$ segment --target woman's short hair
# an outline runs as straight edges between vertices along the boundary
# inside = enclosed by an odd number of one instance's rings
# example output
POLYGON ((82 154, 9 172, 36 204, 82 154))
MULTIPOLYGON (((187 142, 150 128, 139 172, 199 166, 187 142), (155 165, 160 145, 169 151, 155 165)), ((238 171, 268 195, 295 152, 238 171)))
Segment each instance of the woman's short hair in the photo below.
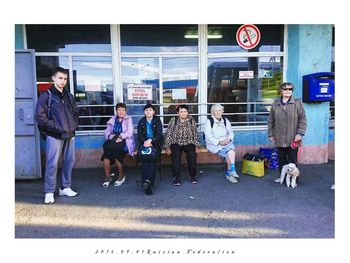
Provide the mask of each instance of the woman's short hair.
POLYGON ((224 110, 224 107, 222 105, 218 104, 213 104, 215 105, 212 105, 211 109, 211 113, 214 114, 214 111, 217 110, 224 110))
POLYGON ((281 90, 287 87, 288 86, 292 86, 294 89, 294 85, 292 83, 288 82, 286 82, 282 83, 279 87, 279 90, 281 90))
POLYGON ((147 104, 144 106, 144 110, 147 110, 145 109, 152 108, 155 112, 155 107, 151 104, 147 104))
POLYGON ((184 104, 179 105, 176 109, 177 113, 178 111, 179 113, 180 109, 187 109, 185 110, 189 111, 188 108, 188 106, 184 104))
POLYGON ((115 107, 116 111, 118 108, 124 108, 126 111, 127 107, 125 103, 117 103, 115 107))

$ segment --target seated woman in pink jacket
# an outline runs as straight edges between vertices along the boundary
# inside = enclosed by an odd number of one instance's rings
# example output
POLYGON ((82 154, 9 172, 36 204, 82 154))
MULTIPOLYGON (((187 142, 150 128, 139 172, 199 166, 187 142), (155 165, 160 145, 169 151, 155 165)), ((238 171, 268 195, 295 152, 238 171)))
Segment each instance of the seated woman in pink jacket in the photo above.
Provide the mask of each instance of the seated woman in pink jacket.
POLYGON ((123 103, 118 103, 116 106, 116 115, 108 120, 106 130, 105 128, 104 135, 106 140, 113 140, 117 146, 113 149, 105 149, 102 157, 100 161, 103 161, 105 174, 105 179, 103 183, 103 187, 107 188, 112 180, 110 176, 110 168, 113 163, 115 163, 118 171, 118 177, 113 186, 119 186, 125 183, 125 176, 123 166, 123 161, 127 153, 133 156, 135 145, 133 133, 133 125, 132 118, 126 114, 126 105, 123 103))

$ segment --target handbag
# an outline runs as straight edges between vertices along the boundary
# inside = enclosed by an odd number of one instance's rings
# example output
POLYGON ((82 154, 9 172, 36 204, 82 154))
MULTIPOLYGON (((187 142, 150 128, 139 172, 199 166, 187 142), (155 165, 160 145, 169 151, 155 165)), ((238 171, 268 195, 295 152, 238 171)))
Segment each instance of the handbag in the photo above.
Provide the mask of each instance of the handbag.
POLYGON ((137 153, 137 155, 136 157, 138 162, 157 162, 159 158, 158 154, 158 150, 153 146, 149 147, 145 147, 142 145, 141 145, 137 153))
POLYGON ((258 177, 263 177, 264 175, 264 157, 258 155, 250 154, 246 154, 243 158, 242 173, 245 174, 252 175, 258 177))
POLYGON ((270 169, 274 169, 272 170, 278 169, 278 156, 277 149, 275 148, 261 148, 260 147, 259 152, 265 159, 265 166, 270 169))
POLYGON ((112 140, 106 140, 103 144, 103 150, 106 151, 124 151, 125 145, 125 140, 119 143, 116 143, 114 139, 110 139, 112 140))

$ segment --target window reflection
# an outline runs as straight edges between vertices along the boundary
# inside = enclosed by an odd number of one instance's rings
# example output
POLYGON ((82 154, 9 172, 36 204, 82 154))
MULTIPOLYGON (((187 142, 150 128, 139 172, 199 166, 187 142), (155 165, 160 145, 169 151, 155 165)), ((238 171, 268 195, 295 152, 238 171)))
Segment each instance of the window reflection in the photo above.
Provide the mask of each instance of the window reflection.
POLYGON ((111 57, 73 57, 73 77, 75 97, 77 105, 87 105, 85 106, 79 106, 80 112, 80 129, 104 129, 107 121, 114 112, 113 86, 112 77, 112 66, 111 57))
MULTIPOLYGON (((180 104, 193 103, 198 103, 198 57, 190 58, 163 58, 163 90, 164 114, 177 114, 176 106, 180 104)), ((198 109, 197 105, 189 105, 189 110, 192 115, 198 113, 198 109)), ((172 116, 167 116, 169 117, 164 117, 164 123, 167 124, 172 116)), ((196 120, 198 122, 198 116, 193 116, 196 120)))
POLYGON ((121 25, 121 51, 124 52, 198 52, 198 25, 121 25), (187 38, 188 35, 197 36, 197 38, 187 38))
POLYGON ((110 25, 26 25, 27 44, 28 48, 32 48, 36 50, 36 52, 111 52, 110 37, 110 25))
MULTIPOLYGON (((244 58, 217 58, 208 60, 208 103, 236 103, 229 105, 225 105, 225 112, 230 120, 235 125, 259 125, 266 124, 269 109, 269 105, 272 103, 274 98, 278 96, 278 88, 283 79, 282 72, 282 61, 281 57, 248 57, 244 58)), ((208 113, 210 113, 211 104, 208 107, 208 113)))
MULTIPOLYGON (((159 104, 159 58, 122 58, 122 67, 123 97, 125 104, 137 104, 128 106, 127 111, 128 115, 133 115, 133 121, 134 125, 137 125, 138 121, 143 117, 144 113, 143 108, 145 104, 150 103, 155 104, 159 104), (138 88, 143 91, 143 95, 148 95, 143 97, 139 96, 141 92, 137 92, 138 88)), ((156 108, 156 113, 159 114, 159 105, 156 108)))

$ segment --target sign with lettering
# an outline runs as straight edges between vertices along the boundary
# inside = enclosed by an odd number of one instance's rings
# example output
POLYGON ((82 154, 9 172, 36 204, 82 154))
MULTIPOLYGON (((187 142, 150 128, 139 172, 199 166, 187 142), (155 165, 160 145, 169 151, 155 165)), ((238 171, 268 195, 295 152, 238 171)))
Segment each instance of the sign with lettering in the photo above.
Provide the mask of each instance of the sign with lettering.
POLYGON ((128 94, 128 100, 152 100, 152 85, 134 84, 130 84, 127 86, 128 94))

